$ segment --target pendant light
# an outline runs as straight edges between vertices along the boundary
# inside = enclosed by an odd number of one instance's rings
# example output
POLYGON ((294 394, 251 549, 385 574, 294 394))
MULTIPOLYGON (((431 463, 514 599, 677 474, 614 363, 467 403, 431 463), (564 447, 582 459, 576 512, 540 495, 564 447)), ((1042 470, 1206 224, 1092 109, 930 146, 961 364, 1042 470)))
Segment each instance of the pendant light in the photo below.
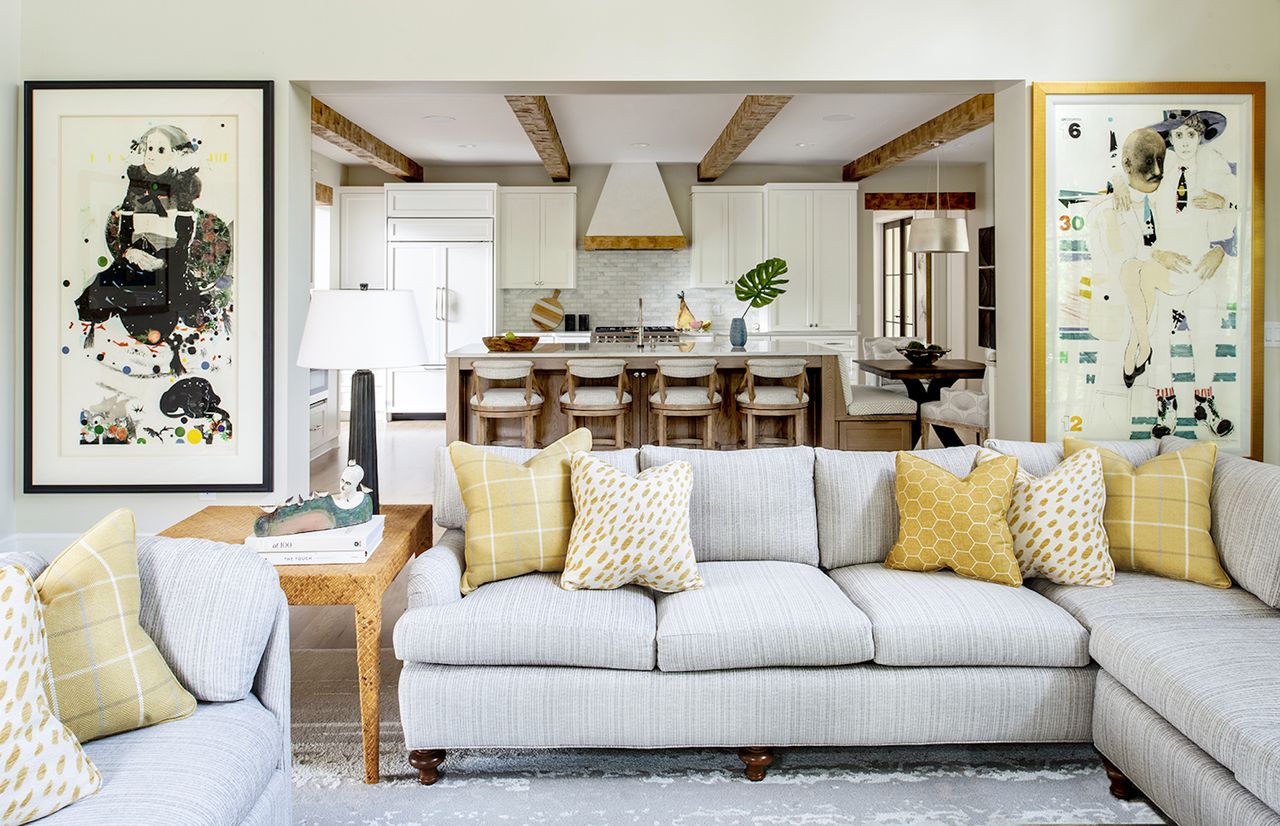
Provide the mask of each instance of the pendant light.
POLYGON ((936 172, 935 185, 935 213, 934 217, 913 218, 910 228, 910 236, 907 247, 908 251, 914 253, 967 253, 969 248, 966 218, 945 218, 945 211, 941 209, 940 188, 940 153, 941 142, 934 142, 936 172))

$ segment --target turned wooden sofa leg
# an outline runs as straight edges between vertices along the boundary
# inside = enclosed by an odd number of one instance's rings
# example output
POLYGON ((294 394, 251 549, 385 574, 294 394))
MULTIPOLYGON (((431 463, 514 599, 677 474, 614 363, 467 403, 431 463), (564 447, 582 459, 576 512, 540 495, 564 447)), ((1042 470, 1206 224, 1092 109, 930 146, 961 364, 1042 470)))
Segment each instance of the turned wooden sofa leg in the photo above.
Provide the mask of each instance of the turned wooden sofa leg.
POLYGON ((1120 800, 1130 800, 1138 796, 1138 791, 1129 778, 1113 763, 1106 756, 1101 756, 1106 775, 1110 783, 1110 792, 1112 796, 1120 800))
POLYGON ((408 758, 410 766, 418 771, 420 784, 429 786, 435 783, 439 778, 439 772, 438 768, 445 759, 446 754, 445 750, 411 750, 408 758))
POLYGON ((743 747, 738 750, 738 756, 745 766, 745 774, 748 780, 755 782, 763 780, 769 767, 776 759, 772 748, 764 747, 743 747))

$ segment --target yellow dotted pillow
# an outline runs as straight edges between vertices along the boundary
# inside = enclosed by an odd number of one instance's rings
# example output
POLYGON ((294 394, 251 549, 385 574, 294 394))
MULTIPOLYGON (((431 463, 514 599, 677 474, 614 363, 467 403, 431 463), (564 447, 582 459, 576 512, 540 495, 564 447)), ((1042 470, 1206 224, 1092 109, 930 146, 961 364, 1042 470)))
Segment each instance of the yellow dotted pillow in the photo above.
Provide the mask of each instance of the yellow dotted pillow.
MULTIPOLYGON (((1115 580, 1115 567, 1109 552, 1109 540, 1103 520, 1106 492, 1101 459, 1097 449, 1088 449, 1072 455, 1043 477, 1036 477, 1020 467, 1017 471, 1007 518, 1019 567, 1024 578, 1044 578, 1056 583, 1069 585, 1110 586, 1115 580)), ((1003 454, 983 447, 975 458, 975 467, 1002 458, 1003 454)))
POLYGON ((0 777, 0 822, 19 825, 52 813, 101 788, 101 775, 88 759, 76 738, 54 715, 44 689, 49 666, 46 634, 40 600, 32 581, 20 567, 8 566, 0 568, 0 613, 4 618, 2 647, 4 654, 0 675, 0 755, 5 759, 0 777))
POLYGON ((965 577, 1019 587, 1022 579, 1006 518, 1018 463, 1016 458, 1004 456, 976 468, 963 480, 924 459, 905 452, 898 452, 896 463, 896 496, 900 522, 899 536, 884 562, 887 568, 928 572, 948 568, 965 577))
POLYGON ((649 469, 634 478, 581 451, 571 458, 572 491, 575 513, 567 556, 560 584, 564 589, 614 589, 633 582, 667 593, 701 588, 704 582, 698 574, 690 531, 690 500, 692 489, 692 468, 688 462, 675 462, 649 469))

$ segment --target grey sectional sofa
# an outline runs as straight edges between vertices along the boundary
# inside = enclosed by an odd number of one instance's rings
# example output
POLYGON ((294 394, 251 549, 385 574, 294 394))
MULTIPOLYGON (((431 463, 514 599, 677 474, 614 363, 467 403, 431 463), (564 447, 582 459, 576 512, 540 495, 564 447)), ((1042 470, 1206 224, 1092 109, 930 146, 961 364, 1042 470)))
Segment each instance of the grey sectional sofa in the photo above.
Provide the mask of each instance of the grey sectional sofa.
MULTIPOLYGON (((735 747, 753 780, 763 777, 776 747, 795 745, 868 745, 990 742, 1094 742, 1106 760, 1114 794, 1131 794, 1130 779, 1179 824, 1280 824, 1280 553, 1280 469, 1232 457, 1221 460, 1213 493, 1216 539, 1237 587, 1227 590, 1124 572, 1110 589, 1071 588, 1036 580, 1019 589, 963 579, 949 572, 926 574, 889 570, 881 564, 897 533, 893 454, 798 448, 716 452, 649 447, 597 454, 630 474, 680 458, 694 465, 691 529, 705 589, 667 596, 631 586, 615 591, 562 591, 551 573, 490 583, 461 598, 465 512, 447 455, 438 460, 435 513, 444 534, 410 569, 409 608, 395 627, 395 652, 405 664, 398 690, 406 742, 421 783, 434 783, 447 749, 470 747, 735 747)), ((990 445, 1018 457, 1032 473, 1044 474, 1062 458, 1060 446, 996 441, 990 445)), ((971 467, 976 447, 923 451, 922 456, 963 477, 971 467)), ((1178 445, 1168 441, 1108 445, 1137 463, 1178 445)), ((518 461, 534 451, 489 448, 518 461)))
MULTIPOLYGON (((96 826, 127 823, 131 826, 283 826, 291 822, 290 671, 288 606, 274 568, 245 547, 188 539, 145 538, 139 541, 140 621, 180 681, 199 701, 193 716, 85 743, 85 752, 103 774, 101 791, 39 821, 42 826, 96 826)), ((34 578, 46 567, 43 558, 29 553, 0 554, 0 565, 19 564, 34 578)))

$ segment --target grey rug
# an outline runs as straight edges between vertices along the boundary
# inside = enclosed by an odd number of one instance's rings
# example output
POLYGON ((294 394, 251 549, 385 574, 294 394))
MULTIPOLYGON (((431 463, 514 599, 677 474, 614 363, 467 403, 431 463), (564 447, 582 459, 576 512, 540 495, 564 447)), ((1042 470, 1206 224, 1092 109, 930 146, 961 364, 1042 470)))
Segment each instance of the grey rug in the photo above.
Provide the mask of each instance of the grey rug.
POLYGON ((390 651, 384 652, 381 765, 383 780, 376 787, 363 784, 353 650, 304 650, 293 654, 294 811, 297 824, 351 824, 355 826, 439 826, 443 824, 670 824, 685 826, 732 824, 830 824, 1010 826, 1014 824, 1160 824, 1166 822, 1146 803, 1113 800, 1099 761, 1090 747, 1082 745, 786 749, 762 783, 746 782, 735 754, 728 750, 460 750, 450 751, 438 784, 421 788, 406 762, 396 696, 399 665, 390 651))

